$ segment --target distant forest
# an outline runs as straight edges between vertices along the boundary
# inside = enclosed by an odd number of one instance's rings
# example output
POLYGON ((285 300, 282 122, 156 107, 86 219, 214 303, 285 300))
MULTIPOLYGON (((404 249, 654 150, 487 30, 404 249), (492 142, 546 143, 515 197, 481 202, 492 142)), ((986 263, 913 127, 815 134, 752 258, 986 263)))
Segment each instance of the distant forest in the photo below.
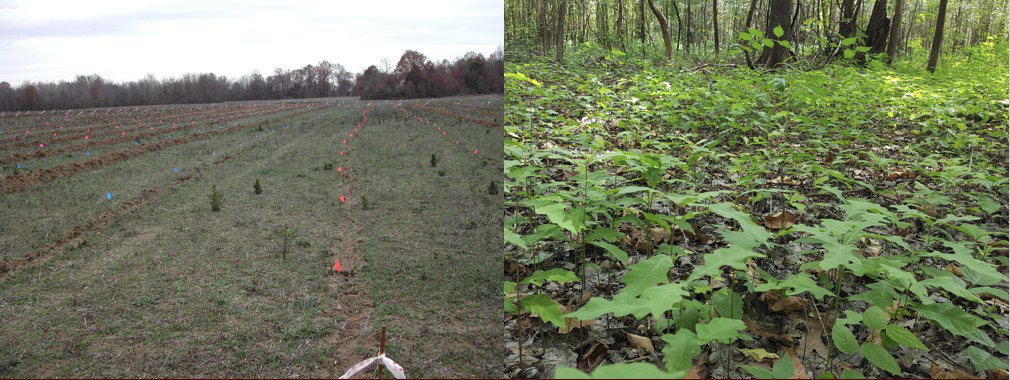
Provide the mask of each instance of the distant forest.
POLYGON ((275 69, 273 74, 266 77, 258 73, 240 77, 236 80, 211 73, 186 74, 179 78, 156 79, 151 73, 141 80, 118 83, 106 80, 97 74, 77 76, 73 82, 25 82, 16 88, 6 81, 0 82, 0 111, 19 111, 144 105, 311 98, 341 96, 359 96, 363 99, 384 99, 451 96, 474 94, 503 93, 504 81, 504 64, 502 47, 487 57, 481 54, 470 52, 454 61, 433 62, 417 51, 407 50, 395 65, 384 59, 382 67, 372 65, 362 73, 355 74, 347 71, 342 65, 324 61, 295 70, 275 69))

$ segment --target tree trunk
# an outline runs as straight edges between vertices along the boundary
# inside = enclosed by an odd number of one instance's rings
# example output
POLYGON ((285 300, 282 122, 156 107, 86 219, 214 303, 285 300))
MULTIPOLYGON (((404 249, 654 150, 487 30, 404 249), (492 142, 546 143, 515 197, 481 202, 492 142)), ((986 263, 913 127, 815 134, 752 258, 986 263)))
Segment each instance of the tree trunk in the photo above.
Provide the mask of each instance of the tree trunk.
POLYGON ((896 54, 898 41, 900 34, 900 29, 902 13, 903 0, 896 0, 894 8, 894 15, 891 24, 889 34, 890 34, 887 48, 888 62, 893 64, 896 54))
POLYGON ((539 26, 539 30, 543 53, 546 56, 550 51, 550 45, 548 35, 547 15, 545 7, 544 0, 537 0, 537 7, 539 26))
POLYGON ((677 0, 672 0, 673 10, 674 8, 674 13, 677 18, 678 25, 677 42, 678 43, 677 48, 678 52, 680 50, 681 42, 682 25, 682 21, 679 13, 679 9, 677 5, 677 0))
POLYGON ((649 5, 652 11, 656 17, 661 27, 664 42, 665 52, 667 59, 672 59, 672 47, 668 23, 666 19, 663 15, 655 5, 653 0, 648 0, 649 5))
POLYGON ((691 50, 692 36, 691 11, 691 0, 688 0, 687 3, 686 21, 687 27, 686 26, 685 44, 685 49, 689 55, 691 50))
POLYGON ((854 2, 854 0, 843 0, 841 8, 842 13, 839 25, 839 34, 841 38, 848 38, 855 35, 856 27, 856 12, 854 2))
POLYGON ((624 19, 624 15, 623 6, 624 0, 616 0, 617 9, 616 28, 615 32, 616 36, 617 48, 623 51, 624 49, 623 39, 624 19))
POLYGON ((927 66, 927 70, 931 73, 935 72, 935 70, 939 54, 943 36, 944 23, 947 5, 947 0, 940 0, 935 32, 931 48, 927 66))
POLYGON ((556 31, 557 45, 556 61, 560 62, 562 61, 564 52, 564 44, 565 40, 564 31, 564 23, 567 5, 567 0, 560 0, 558 12, 558 19, 556 31))
MULTIPOLYGON (((770 0, 770 10, 768 23, 766 24, 765 37, 778 40, 792 40, 791 24, 792 0, 770 0), (775 27, 782 27, 784 34, 779 37, 774 34, 775 27)), ((758 63, 768 68, 773 69, 782 64, 789 56, 789 49, 776 42, 772 48, 765 47, 758 63)))
POLYGON ((719 51, 719 40, 718 17, 718 0, 712 0, 713 8, 713 30, 715 51, 718 55, 719 51))
MULTIPOLYGON (((887 45, 887 41, 889 29, 889 20, 886 16, 887 0, 875 0, 871 15, 866 30, 867 39, 864 46, 870 46, 869 54, 875 54, 885 52, 887 45)), ((865 54, 857 54, 857 60, 861 62, 865 62, 865 54)))

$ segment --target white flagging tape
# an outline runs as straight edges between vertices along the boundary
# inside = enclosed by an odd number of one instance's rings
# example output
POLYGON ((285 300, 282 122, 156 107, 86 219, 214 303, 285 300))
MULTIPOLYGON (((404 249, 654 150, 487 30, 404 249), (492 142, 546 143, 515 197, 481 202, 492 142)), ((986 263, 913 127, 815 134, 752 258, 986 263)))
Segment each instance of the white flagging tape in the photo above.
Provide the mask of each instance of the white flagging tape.
POLYGON ((356 364, 346 371, 339 379, 346 379, 355 375, 371 365, 371 364, 377 360, 381 360, 381 362, 392 374, 396 379, 406 379, 406 378, 403 368, 383 353, 375 357, 367 359, 356 364))

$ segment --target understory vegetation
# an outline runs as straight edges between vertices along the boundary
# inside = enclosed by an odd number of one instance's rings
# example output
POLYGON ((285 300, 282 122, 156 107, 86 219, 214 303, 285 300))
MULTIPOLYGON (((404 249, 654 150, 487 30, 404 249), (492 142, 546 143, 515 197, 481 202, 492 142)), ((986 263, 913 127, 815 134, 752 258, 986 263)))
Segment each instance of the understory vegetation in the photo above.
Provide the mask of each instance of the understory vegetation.
POLYGON ((717 378, 1006 377, 1008 346, 1008 240, 1007 44, 992 39, 950 55, 934 74, 917 64, 863 65, 841 62, 817 68, 767 71, 736 67, 662 64, 633 59, 618 50, 576 46, 562 64, 534 54, 510 52, 506 58, 504 284, 506 371, 511 377, 712 377, 717 378))

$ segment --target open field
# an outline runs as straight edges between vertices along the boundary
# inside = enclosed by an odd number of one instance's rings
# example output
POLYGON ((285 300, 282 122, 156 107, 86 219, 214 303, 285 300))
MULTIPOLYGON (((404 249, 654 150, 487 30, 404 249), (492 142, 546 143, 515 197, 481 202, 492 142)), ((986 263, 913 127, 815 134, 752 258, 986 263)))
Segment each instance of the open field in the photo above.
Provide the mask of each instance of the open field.
POLYGON ((342 98, 292 102, 265 102, 137 107, 0 115, 0 321, 0 377, 79 377, 196 376, 233 377, 334 377, 377 350, 379 327, 387 326, 387 352, 413 376, 502 376, 503 344, 498 321, 501 223, 502 96, 383 102, 342 98), (212 212, 208 196, 213 185, 223 196, 220 212, 212 212), (340 260, 342 273, 332 272, 333 260, 340 260), (252 190, 258 179, 263 193, 252 190))

